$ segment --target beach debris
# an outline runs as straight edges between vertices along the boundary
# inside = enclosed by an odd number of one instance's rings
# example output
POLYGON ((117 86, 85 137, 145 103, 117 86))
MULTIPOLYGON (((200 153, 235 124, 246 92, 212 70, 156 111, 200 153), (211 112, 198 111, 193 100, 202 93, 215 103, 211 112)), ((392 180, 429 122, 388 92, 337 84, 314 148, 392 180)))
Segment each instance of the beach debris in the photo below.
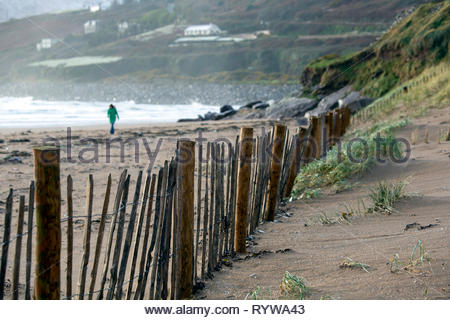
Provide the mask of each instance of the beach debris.
POLYGON ((346 268, 351 269, 361 269, 368 273, 370 272, 367 269, 371 267, 367 264, 357 262, 348 257, 338 266, 342 269, 346 268))
POLYGON ((273 251, 267 250, 261 250, 259 251, 250 253, 249 255, 245 256, 244 260, 248 260, 252 258, 259 258, 263 256, 268 255, 273 253, 273 251))
POLYGON ((9 155, 0 160, 0 164, 11 163, 15 164, 19 164, 23 163, 22 158, 15 156, 14 156, 9 155))
POLYGON ((9 143, 26 143, 31 142, 30 140, 25 138, 26 139, 12 139, 7 142, 9 143))
POLYGON ((432 260, 431 259, 425 249, 423 242, 420 240, 418 240, 411 253, 409 260, 405 262, 400 260, 399 254, 397 253, 394 255, 392 260, 390 263, 390 271, 393 273, 397 273, 401 271, 405 271, 409 273, 422 274, 427 273, 419 269, 416 267, 422 266, 424 262, 428 262, 432 260), (419 253, 417 258, 416 255, 417 249, 419 253))
MULTIPOLYGON (((404 230, 405 231, 410 230, 408 229, 416 228, 418 230, 423 230, 431 228, 438 226, 438 224, 434 224, 422 225, 416 222, 409 224, 407 224, 404 230)), ((438 219, 435 221, 438 223, 441 221, 438 219)))
POLYGON ((275 252, 277 253, 284 254, 292 251, 292 249, 288 248, 284 249, 280 249, 275 252))
POLYGON ((31 153, 23 151, 18 151, 16 150, 11 152, 10 156, 15 157, 31 157, 32 155, 31 153))

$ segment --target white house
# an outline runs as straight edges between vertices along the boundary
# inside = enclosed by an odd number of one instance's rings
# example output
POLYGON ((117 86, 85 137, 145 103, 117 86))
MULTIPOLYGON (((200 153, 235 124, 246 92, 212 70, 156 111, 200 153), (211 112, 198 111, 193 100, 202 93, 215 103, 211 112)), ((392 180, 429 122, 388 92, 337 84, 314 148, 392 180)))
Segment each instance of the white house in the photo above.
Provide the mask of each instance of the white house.
POLYGON ((101 10, 101 6, 99 5, 91 5, 90 8, 90 12, 93 13, 99 12, 101 10))
POLYGON ((118 30, 120 34, 122 34, 126 32, 129 28, 129 24, 125 21, 126 22, 119 23, 118 26, 118 30))
POLYGON ((185 29, 184 34, 186 36, 205 36, 218 35, 222 34, 222 30, 216 25, 211 23, 207 25, 199 25, 189 26, 189 27, 185 29))
POLYGON ((96 32, 97 30, 97 21, 93 20, 90 20, 84 24, 84 33, 87 34, 91 34, 96 32))
POLYGON ((39 51, 46 49, 51 49, 55 43, 56 44, 59 41, 55 39, 45 38, 40 41, 42 42, 37 43, 36 47, 38 52, 39 51))

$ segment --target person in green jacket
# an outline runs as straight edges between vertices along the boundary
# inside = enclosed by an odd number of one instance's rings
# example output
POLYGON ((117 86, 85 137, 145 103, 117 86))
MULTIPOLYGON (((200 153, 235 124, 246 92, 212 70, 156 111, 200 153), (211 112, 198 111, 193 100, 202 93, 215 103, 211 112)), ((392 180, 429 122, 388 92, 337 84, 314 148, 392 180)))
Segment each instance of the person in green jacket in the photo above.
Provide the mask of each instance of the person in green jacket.
POLYGON ((114 129, 114 125, 116 121, 117 120, 115 119, 120 120, 117 110, 115 106, 111 104, 109 107, 108 112, 108 114, 107 112, 111 125, 110 134, 114 134, 115 130, 114 129))

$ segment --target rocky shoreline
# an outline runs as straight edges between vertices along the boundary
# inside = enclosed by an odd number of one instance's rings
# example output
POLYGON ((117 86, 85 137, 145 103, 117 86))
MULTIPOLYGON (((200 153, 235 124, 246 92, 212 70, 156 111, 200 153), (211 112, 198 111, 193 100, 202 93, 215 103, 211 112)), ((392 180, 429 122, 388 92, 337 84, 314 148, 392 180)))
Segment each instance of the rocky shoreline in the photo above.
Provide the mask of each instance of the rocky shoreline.
POLYGON ((307 123, 307 114, 314 116, 319 116, 339 108, 349 107, 350 111, 354 113, 371 104, 375 100, 361 95, 359 91, 354 91, 350 85, 343 88, 326 96, 321 96, 316 99, 303 97, 301 95, 285 97, 279 100, 271 100, 266 102, 259 100, 247 103, 236 109, 229 105, 225 105, 220 108, 220 112, 209 112, 194 119, 179 119, 180 122, 215 121, 227 119, 272 119, 270 120, 296 119, 301 125, 307 123))
POLYGON ((12 83, 0 85, 0 96, 17 97, 24 97, 31 96, 38 100, 55 101, 94 101, 107 102, 130 101, 140 104, 156 104, 165 105, 201 103, 207 105, 244 105, 250 101, 261 100, 278 100, 290 95, 299 93, 299 85, 271 85, 249 84, 226 84, 162 79, 146 83, 129 82, 97 83, 82 83, 66 82, 12 83))

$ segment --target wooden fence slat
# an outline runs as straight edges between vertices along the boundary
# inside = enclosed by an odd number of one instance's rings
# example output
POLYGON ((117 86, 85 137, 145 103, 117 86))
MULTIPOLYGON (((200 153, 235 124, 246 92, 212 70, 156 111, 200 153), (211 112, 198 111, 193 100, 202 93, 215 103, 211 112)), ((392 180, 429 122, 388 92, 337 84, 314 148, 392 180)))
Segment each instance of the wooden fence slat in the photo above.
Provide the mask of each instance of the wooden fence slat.
POLYGON ((130 175, 128 175, 124 185, 124 191, 123 189, 122 199, 119 212, 117 232, 116 241, 114 250, 112 263, 110 271, 110 286, 108 289, 106 299, 108 300, 112 300, 114 295, 115 290, 117 281, 117 276, 119 265, 119 260, 121 251, 123 234, 125 222, 126 209, 127 205, 129 191, 130 181, 130 175))
POLYGON ((105 194, 100 223, 97 237, 95 253, 94 257, 94 261, 91 273, 91 281, 89 289, 88 297, 89 301, 93 299, 93 293, 95 289, 98 267, 102 246, 106 221, 107 214, 109 206, 110 197, 112 180, 110 173, 107 180, 107 186, 105 194))
POLYGON ((167 229, 168 219, 165 213, 165 209, 167 193, 166 192, 168 182, 169 170, 169 166, 168 161, 165 160, 163 181, 162 185, 160 203, 161 201, 161 213, 163 218, 162 221, 163 222, 161 232, 161 236, 159 248, 159 253, 157 269, 156 275, 155 294, 155 300, 161 300, 162 277, 164 260, 163 254, 164 256, 164 249, 167 229))
POLYGON ((13 293, 13 300, 18 300, 19 296, 19 279, 20 273, 21 253, 23 233, 24 216, 25 206, 25 196, 20 196, 19 205, 19 212, 17 224, 17 230, 15 250, 15 254, 13 268, 13 281, 12 285, 13 293))
POLYGON ((179 243, 180 233, 179 235, 180 213, 180 182, 179 167, 180 165, 177 160, 176 165, 175 186, 173 191, 172 208, 172 222, 173 220, 172 228, 172 253, 171 276, 171 283, 170 300, 174 300, 178 298, 179 280, 178 274, 179 256, 179 243))
POLYGON ((8 197, 6 201, 6 209, 4 221, 4 234, 2 240, 3 244, 2 245, 2 251, 0 271, 0 300, 4 300, 4 295, 5 279, 7 267, 7 261, 9 248, 10 238, 10 232, 12 215, 13 203, 13 189, 10 190, 8 197))
POLYGON ((109 269, 114 234, 118 218, 121 203, 126 181, 127 175, 127 170, 124 170, 121 175, 118 184, 114 203, 113 208, 113 215, 111 220, 106 251, 105 255, 104 264, 99 292, 97 299, 102 300, 104 296, 105 286, 109 269))
POLYGON ((27 228, 28 226, 27 233, 26 256, 26 274, 25 297, 26 300, 31 300, 31 277, 32 255, 32 250, 33 228, 34 202, 35 192, 35 184, 33 180, 30 184, 29 192, 28 213, 27 228))
POLYGON ((276 125, 274 129, 274 134, 272 152, 272 158, 270 171, 269 188, 267 198, 266 221, 273 221, 278 200, 278 193, 283 157, 284 141, 285 143, 286 126, 282 125, 276 125))
POLYGON ((195 241, 195 249, 194 260, 193 269, 194 267, 193 276, 193 280, 195 284, 197 277, 197 269, 199 250, 200 231, 201 215, 201 205, 202 201, 201 197, 202 187, 202 170, 203 160, 202 162, 203 146, 201 142, 198 147, 198 151, 197 182, 197 221, 195 241))
POLYGON ((156 178, 157 178, 156 174, 153 174, 152 177, 150 190, 148 204, 148 209, 146 218, 146 222, 144 235, 143 242, 143 246, 141 254, 139 273, 138 284, 134 296, 134 300, 136 300, 140 297, 141 291, 143 287, 143 280, 148 278, 145 278, 144 273, 148 273, 145 268, 146 264, 147 253, 149 236, 150 236, 150 231, 151 221, 153 206, 155 187, 156 178))
POLYGON ((239 253, 246 253, 247 223, 247 213, 249 201, 250 176, 251 172, 251 161, 253 149, 253 128, 242 128, 241 131, 238 177, 237 194, 236 211, 235 224, 234 247, 235 251, 239 253))
POLYGON ((36 191, 36 223, 37 227, 36 246, 36 275, 34 293, 34 298, 38 300, 60 300, 61 260, 61 195, 60 172, 60 149, 53 147, 33 147, 35 171, 36 191))
POLYGON ((231 200, 230 202, 231 187, 232 165, 231 154, 232 146, 229 142, 227 146, 228 148, 227 158, 226 165, 226 194, 224 198, 226 202, 225 213, 226 213, 225 222, 225 231, 224 250, 224 254, 228 255, 230 253, 229 248, 230 224, 231 218, 230 220, 231 213, 230 206, 231 200))
POLYGON ((165 210, 165 215, 167 219, 166 230, 164 234, 163 245, 163 258, 161 278, 161 300, 167 300, 169 293, 169 273, 170 251, 172 224, 173 195, 173 192, 176 185, 176 163, 174 159, 172 159, 169 168, 167 185, 166 189, 165 210))
MULTIPOLYGON (((165 169, 161 167, 158 177, 157 192, 155 208, 155 212, 159 219, 158 223, 157 234, 154 233, 155 238, 153 258, 151 274, 150 280, 150 284, 149 299, 154 301, 155 297, 156 274, 158 267, 160 256, 161 240, 162 228, 163 230, 164 217, 161 206, 161 196, 163 184, 163 180, 165 175, 165 169)), ((152 260, 150 255, 150 261, 152 260)))
POLYGON ((179 295, 180 299, 190 299, 192 295, 193 284, 192 280, 193 266, 192 254, 194 237, 193 223, 194 217, 194 185, 195 155, 195 142, 191 141, 180 141, 179 148, 179 157, 178 159, 181 163, 180 167, 181 181, 181 196, 182 202, 181 206, 180 235, 180 261, 179 266, 180 280, 179 295))
POLYGON ((211 153, 211 163, 210 168, 211 174, 210 181, 211 179, 210 192, 210 207, 209 211, 210 215, 209 220, 209 227, 208 232, 209 240, 208 245, 209 243, 208 250, 208 275, 212 275, 212 273, 215 267, 214 264, 214 253, 213 249, 214 235, 213 236, 214 230, 214 226, 215 222, 214 218, 215 198, 214 199, 215 193, 215 188, 216 170, 215 153, 216 145, 212 142, 210 151, 211 153))
POLYGON ((93 176, 89 174, 88 182, 87 191, 86 213, 87 217, 85 220, 85 226, 83 246, 84 250, 80 270, 79 280, 78 284, 79 294, 79 300, 84 300, 85 285, 90 254, 91 225, 92 223, 93 199, 94 185, 93 176))
POLYGON ((209 205, 209 173, 210 151, 210 142, 208 142, 206 155, 207 155, 206 161, 205 182, 205 189, 204 210, 203 223, 202 246, 202 258, 201 275, 201 279, 204 280, 206 279, 207 270, 206 267, 207 245, 207 239, 208 231, 207 233, 209 219, 208 215, 209 205))
POLYGON ((142 199, 141 209, 140 214, 138 220, 138 224, 136 233, 133 241, 134 245, 133 255, 132 260, 129 276, 129 280, 126 299, 130 300, 131 298, 133 287, 135 271, 138 255, 140 244, 141 235, 147 206, 149 189, 150 189, 151 176, 151 172, 147 172, 147 175, 144 188, 142 199))
POLYGON ((219 177, 219 186, 218 190, 219 190, 218 196, 220 212, 220 222, 219 231, 218 238, 219 236, 218 247, 218 265, 220 265, 222 261, 223 257, 223 250, 225 227, 225 220, 224 199, 225 195, 224 194, 224 179, 225 175, 224 172, 225 168, 224 163, 224 146, 223 142, 220 146, 220 150, 219 177))
POLYGON ((67 253, 66 276, 66 296, 68 300, 71 300, 72 292, 72 282, 73 260, 73 180, 70 174, 67 178, 67 213, 68 217, 67 224, 67 253))
POLYGON ((219 194, 220 190, 219 191, 220 178, 219 174, 220 169, 219 165, 220 153, 220 145, 216 144, 214 151, 214 156, 215 184, 214 191, 215 189, 214 198, 214 214, 213 237, 213 266, 214 270, 217 267, 219 258, 218 253, 219 239, 219 235, 221 223, 220 218, 220 198, 219 194))
POLYGON ((127 230, 125 238, 124 245, 121 257, 121 262, 118 277, 116 294, 115 298, 118 300, 122 300, 123 289, 123 285, 129 256, 135 225, 137 211, 139 204, 139 196, 140 198, 142 179, 143 173, 144 172, 140 171, 136 182, 135 191, 133 199, 132 208, 130 216, 127 230))
POLYGON ((234 249, 235 226, 236 204, 236 196, 237 182, 238 164, 239 144, 240 138, 238 134, 236 137, 234 151, 232 157, 232 184, 230 197, 232 202, 230 208, 231 206, 231 212, 230 231, 231 229, 230 236, 229 253, 233 255, 234 249))
MULTIPOLYGON (((157 184, 156 191, 157 189, 157 195, 154 200, 154 190, 152 193, 152 198, 151 200, 152 204, 155 199, 155 214, 152 231, 152 236, 149 248, 148 248, 145 266, 145 271, 143 276, 141 288, 139 294, 139 299, 144 299, 148 276, 154 264, 153 261, 153 257, 156 257, 156 252, 152 257, 152 252, 154 251, 155 247, 156 240, 158 236, 160 221, 160 211, 158 210, 159 206, 158 201, 158 191, 160 195, 160 187, 162 180, 162 175, 161 169, 157 177, 154 174, 153 178, 157 184)), ((152 273, 151 275, 150 281, 153 281, 152 273)), ((151 299, 151 291, 150 289, 149 299, 151 299)))

